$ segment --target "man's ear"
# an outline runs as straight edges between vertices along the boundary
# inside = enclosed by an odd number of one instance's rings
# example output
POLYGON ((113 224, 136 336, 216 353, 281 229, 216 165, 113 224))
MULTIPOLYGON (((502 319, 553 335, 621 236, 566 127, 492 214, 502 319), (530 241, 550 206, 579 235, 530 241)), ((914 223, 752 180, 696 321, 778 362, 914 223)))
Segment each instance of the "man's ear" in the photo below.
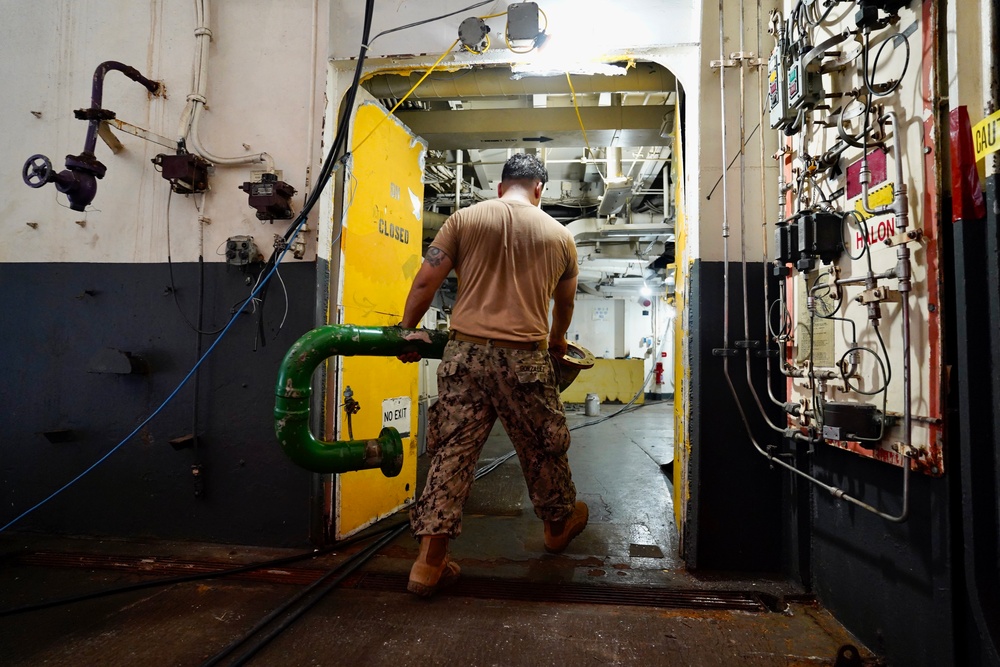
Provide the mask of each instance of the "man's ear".
POLYGON ((498 184, 497 189, 498 197, 502 197, 504 193, 505 189, 503 184, 502 182, 498 184))
POLYGON ((535 198, 540 200, 542 193, 544 189, 544 183, 540 182, 536 182, 534 192, 535 198))

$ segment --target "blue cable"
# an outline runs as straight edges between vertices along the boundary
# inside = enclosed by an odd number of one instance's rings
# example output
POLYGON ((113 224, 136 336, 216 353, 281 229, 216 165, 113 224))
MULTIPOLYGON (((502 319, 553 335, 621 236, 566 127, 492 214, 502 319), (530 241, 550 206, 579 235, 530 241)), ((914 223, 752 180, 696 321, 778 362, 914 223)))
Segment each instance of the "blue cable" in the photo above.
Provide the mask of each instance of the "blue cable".
POLYGON ((300 219, 277 258, 272 268, 245 300, 213 342, 178 385, 162 403, 127 436, 113 448, 85 470, 63 486, 35 505, 1 527, 0 532, 4 531, 57 496, 88 474, 107 459, 131 439, 145 426, 151 421, 175 398, 177 394, 191 378, 204 361, 214 350, 246 307, 274 275, 288 250, 292 241, 306 222, 308 210, 300 213, 300 219))

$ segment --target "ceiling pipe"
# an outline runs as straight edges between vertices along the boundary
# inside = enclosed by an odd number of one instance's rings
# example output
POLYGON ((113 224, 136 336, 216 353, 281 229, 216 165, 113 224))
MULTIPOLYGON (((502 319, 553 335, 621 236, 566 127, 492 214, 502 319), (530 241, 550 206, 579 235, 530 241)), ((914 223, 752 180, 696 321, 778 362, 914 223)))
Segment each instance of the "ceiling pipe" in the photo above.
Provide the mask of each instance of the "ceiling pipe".
POLYGON ((443 226, 444 222, 448 219, 449 215, 434 211, 428 211, 423 211, 422 224, 424 230, 428 230, 437 231, 443 226))
POLYGON ((607 181, 617 180, 622 178, 622 146, 613 146, 605 149, 607 158, 607 181))
MULTIPOLYGON (((450 78, 427 79, 410 95, 409 99, 431 100, 438 99, 456 99, 486 97, 504 97, 552 94, 552 83, 547 77, 526 77, 514 80, 509 69, 501 67, 465 70, 450 78)), ((676 87, 676 80, 673 74, 661 68, 641 67, 630 68, 624 76, 574 76, 573 83, 577 94, 584 94, 673 91, 676 87)), ((407 94, 421 76, 420 72, 408 75, 388 74, 374 77, 363 84, 374 97, 382 99, 398 99, 407 94)))

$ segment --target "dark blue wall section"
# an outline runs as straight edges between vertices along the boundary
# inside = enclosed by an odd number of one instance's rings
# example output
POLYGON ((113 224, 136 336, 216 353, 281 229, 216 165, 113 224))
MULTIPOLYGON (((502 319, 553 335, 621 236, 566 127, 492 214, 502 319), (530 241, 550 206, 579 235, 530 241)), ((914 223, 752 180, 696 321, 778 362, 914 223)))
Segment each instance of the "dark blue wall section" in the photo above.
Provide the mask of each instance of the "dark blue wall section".
MULTIPOLYGON (((751 572, 777 572, 783 569, 783 545, 782 478, 752 446, 723 371, 723 358, 714 351, 723 347, 723 304, 724 270, 723 263, 696 261, 692 268, 690 328, 691 408, 691 484, 684 558, 691 568, 751 572)), ((757 438, 771 437, 774 433, 765 425, 747 385, 746 350, 729 359, 730 374, 757 438)), ((730 281, 730 348, 745 339, 743 310, 742 269, 734 263, 730 281)), ((763 345, 764 325, 762 287, 763 266, 759 262, 749 267, 751 337, 763 345)), ((765 360, 750 350, 752 377, 762 401, 768 404, 765 360)), ((772 420, 781 419, 772 409, 772 420)))
MULTIPOLYGON (((890 666, 988 664, 977 660, 962 662, 963 639, 956 638, 954 590, 961 575, 953 560, 962 543, 952 517, 958 470, 936 480, 919 474, 912 476, 910 520, 894 525, 844 502, 782 470, 770 470, 766 460, 754 450, 731 395, 717 351, 723 345, 723 264, 695 261, 691 276, 691 487, 683 555, 689 567, 698 569, 783 572, 808 590, 866 645, 884 657, 890 666)), ((901 469, 828 446, 818 444, 811 456, 805 447, 796 447, 793 460, 798 467, 889 513, 898 514, 902 506, 901 469)), ((791 455, 791 449, 762 420, 746 383, 745 352, 730 358, 730 372, 758 442, 791 455)), ((743 339, 742 269, 736 262, 731 266, 730 303, 730 346, 743 339)), ((751 338, 761 340, 761 265, 750 267, 751 338)), ((751 356, 754 382, 766 375, 762 359, 751 356)), ((763 403, 767 404, 765 384, 756 384, 763 403)), ((779 413, 772 419, 784 423, 779 413)))
MULTIPOLYGON (((0 523, 5 523, 78 475, 126 436, 168 396, 196 362, 197 336, 175 306, 166 264, 28 264, 0 264, 0 407, 0 523), (91 372, 108 347, 141 357, 151 367, 148 375, 91 372)), ((305 545, 308 539, 310 474, 292 465, 282 454, 273 433, 274 386, 278 364, 290 345, 314 324, 316 264, 289 261, 280 269, 290 301, 284 326, 278 330, 285 312, 285 294, 276 278, 270 286, 264 308, 263 337, 258 333, 256 313, 241 314, 200 371, 199 448, 175 449, 168 441, 194 433, 194 381, 189 382, 161 414, 98 468, 10 529, 81 535, 141 536, 269 545, 305 545), (191 468, 202 465, 200 495, 191 468)), ((204 265, 204 330, 216 330, 227 323, 232 308, 250 294, 247 277, 239 268, 215 263, 204 265)), ((199 264, 174 264, 178 300, 189 321, 198 322, 199 264)), ((216 336, 203 336, 206 351, 216 336)))
MULTIPOLYGON (((915 473, 911 478, 909 520, 900 524, 891 523, 815 488, 811 547, 813 584, 819 601, 871 649, 887 658, 890 665, 956 665, 953 657, 951 527, 949 516, 948 479, 938 479, 915 473)), ((902 469, 825 445, 816 445, 810 472, 816 477, 845 490, 848 494, 896 516, 902 509, 902 469)))

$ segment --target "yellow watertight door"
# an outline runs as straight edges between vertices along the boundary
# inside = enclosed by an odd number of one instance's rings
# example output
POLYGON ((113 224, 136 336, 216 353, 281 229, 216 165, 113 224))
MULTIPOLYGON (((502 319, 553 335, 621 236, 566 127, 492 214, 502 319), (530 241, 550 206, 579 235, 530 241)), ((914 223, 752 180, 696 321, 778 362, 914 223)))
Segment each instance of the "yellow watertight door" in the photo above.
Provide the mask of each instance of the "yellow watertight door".
MULTIPOLYGON (((340 286, 337 312, 340 323, 381 326, 397 324, 401 321, 406 295, 422 261, 423 164, 427 145, 374 101, 364 101, 357 108, 353 125, 351 157, 344 171, 340 286)), ((344 391, 349 387, 361 410, 350 419, 354 439, 375 438, 384 426, 393 426, 401 433, 404 445, 404 461, 401 474, 388 479, 377 469, 340 474, 336 477, 334 500, 335 540, 350 535, 413 502, 416 482, 418 379, 418 364, 403 364, 394 357, 341 357, 335 395, 328 396, 328 410, 336 410, 337 438, 349 439, 347 415, 344 410, 344 391)))

